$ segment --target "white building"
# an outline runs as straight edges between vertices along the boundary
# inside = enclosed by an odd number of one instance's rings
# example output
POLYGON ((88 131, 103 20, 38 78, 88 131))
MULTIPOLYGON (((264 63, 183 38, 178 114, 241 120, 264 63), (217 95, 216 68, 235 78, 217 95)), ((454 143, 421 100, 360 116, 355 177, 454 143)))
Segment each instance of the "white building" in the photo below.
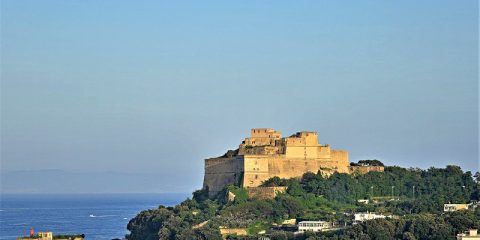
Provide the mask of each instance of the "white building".
POLYGON ((478 229, 470 229, 469 231, 465 233, 457 234, 457 240, 480 240, 480 235, 478 235, 477 230, 478 229))
POLYGON ((298 223, 298 231, 301 232, 311 231, 315 232, 319 232, 327 229, 332 228, 332 224, 330 222, 322 221, 302 221, 298 223))
POLYGON ((369 200, 367 199, 360 199, 358 200, 357 201, 357 202, 365 204, 369 204, 369 200))
POLYGON ((365 221, 369 220, 382 218, 386 218, 386 216, 384 215, 372 213, 366 212, 368 213, 358 213, 354 214, 354 223, 362 222, 365 221))

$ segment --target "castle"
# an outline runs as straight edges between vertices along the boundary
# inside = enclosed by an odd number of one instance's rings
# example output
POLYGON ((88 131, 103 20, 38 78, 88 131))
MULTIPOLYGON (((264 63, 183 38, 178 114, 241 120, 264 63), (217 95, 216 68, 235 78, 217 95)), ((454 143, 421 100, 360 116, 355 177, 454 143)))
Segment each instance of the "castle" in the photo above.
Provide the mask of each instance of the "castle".
POLYGON ((309 131, 302 131, 288 137, 282 137, 280 132, 270 128, 255 128, 251 130, 251 135, 242 142, 237 150, 231 150, 221 157, 206 159, 205 162, 204 189, 208 189, 210 194, 221 191, 225 185, 230 184, 245 187, 256 187, 262 184, 262 182, 276 176, 283 178, 289 178, 300 177, 307 172, 311 172, 315 173, 321 170, 327 173, 337 172, 344 173, 350 173, 356 171, 363 173, 370 171, 383 171, 383 167, 357 166, 350 166, 349 162, 348 151, 331 149, 328 144, 324 145, 318 143, 318 133, 309 131))

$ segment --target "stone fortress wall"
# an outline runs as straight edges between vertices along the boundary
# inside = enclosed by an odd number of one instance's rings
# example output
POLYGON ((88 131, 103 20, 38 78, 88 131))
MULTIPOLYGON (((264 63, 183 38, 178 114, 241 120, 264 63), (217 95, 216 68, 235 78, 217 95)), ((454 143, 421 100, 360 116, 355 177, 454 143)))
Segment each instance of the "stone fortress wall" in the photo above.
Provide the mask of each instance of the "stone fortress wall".
POLYGON ((285 193, 287 189, 287 187, 247 187, 246 190, 249 197, 249 198, 264 199, 273 199, 279 193, 285 193))
MULTIPOLYGON (((244 187, 256 187, 262 184, 262 182, 276 176, 283 178, 291 178, 300 177, 307 172, 311 172, 315 173, 320 170, 328 174, 335 172, 350 173, 351 170, 349 162, 348 152, 343 150, 332 150, 329 145, 323 145, 318 143, 318 133, 309 131, 298 132, 288 137, 282 138, 281 133, 273 129, 267 128, 257 128, 251 130, 251 136, 245 139, 240 145, 233 155, 207 159, 205 161, 205 167, 204 188, 208 188, 210 193, 214 193, 219 191, 227 184, 231 184, 244 187)), ((362 169, 362 172, 371 171, 362 169)))
POLYGON ((203 187, 208 187, 209 192, 218 192, 222 190, 224 186, 228 184, 239 185, 243 174, 244 168, 244 160, 242 156, 235 156, 233 157, 224 157, 208 159, 205 160, 205 171, 203 187))
POLYGON ((384 167, 382 166, 350 166, 350 173, 366 174, 367 173, 373 171, 382 172, 384 171, 384 167))

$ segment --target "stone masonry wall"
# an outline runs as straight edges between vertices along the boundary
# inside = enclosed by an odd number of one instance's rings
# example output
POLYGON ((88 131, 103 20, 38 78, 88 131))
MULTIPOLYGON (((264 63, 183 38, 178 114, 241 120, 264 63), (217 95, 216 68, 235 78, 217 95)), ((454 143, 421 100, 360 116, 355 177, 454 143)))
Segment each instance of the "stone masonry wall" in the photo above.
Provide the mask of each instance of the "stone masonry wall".
POLYGON ((203 188, 208 187, 210 193, 215 193, 221 191, 225 185, 229 184, 238 185, 241 177, 244 170, 243 160, 243 156, 236 156, 238 157, 226 158, 214 158, 205 160, 205 170, 203 188))
POLYGON ((374 171, 379 172, 383 172, 384 170, 384 166, 350 166, 350 171, 351 173, 355 173, 366 174, 366 173, 374 171))
POLYGON ((272 177, 276 176, 287 179, 290 178, 300 178, 304 173, 309 172, 317 173, 322 168, 329 168, 338 172, 349 173, 348 162, 348 155, 346 155, 347 159, 337 159, 333 160, 327 159, 288 159, 281 155, 273 156, 249 155, 244 155, 244 166, 243 187, 256 187, 262 184, 262 182, 272 177))
POLYGON ((278 193, 282 193, 286 192, 287 187, 249 187, 247 188, 246 188, 249 198, 264 199, 273 199, 278 193))

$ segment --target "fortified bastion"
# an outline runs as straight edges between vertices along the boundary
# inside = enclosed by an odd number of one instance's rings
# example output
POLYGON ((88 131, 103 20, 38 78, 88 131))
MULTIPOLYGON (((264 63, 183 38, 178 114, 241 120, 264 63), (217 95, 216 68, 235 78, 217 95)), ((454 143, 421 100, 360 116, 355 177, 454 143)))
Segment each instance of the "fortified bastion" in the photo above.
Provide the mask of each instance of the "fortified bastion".
MULTIPOLYGON (((270 128, 255 128, 251 130, 251 135, 242 142, 237 150, 231 150, 222 156, 215 158, 205 159, 205 171, 203 187, 204 189, 208 188, 210 195, 222 190, 225 185, 230 184, 243 187, 257 187, 264 181, 275 176, 282 178, 289 178, 300 177, 307 172, 316 172, 320 170, 330 173, 334 172, 349 173, 355 170, 350 167, 348 153, 347 151, 331 149, 328 144, 324 145, 318 143, 318 136, 317 132, 307 131, 298 132, 288 137, 282 137, 280 132, 270 128)), ((366 167, 362 169, 362 173, 370 171, 383 171, 383 169, 370 169, 366 167)))

